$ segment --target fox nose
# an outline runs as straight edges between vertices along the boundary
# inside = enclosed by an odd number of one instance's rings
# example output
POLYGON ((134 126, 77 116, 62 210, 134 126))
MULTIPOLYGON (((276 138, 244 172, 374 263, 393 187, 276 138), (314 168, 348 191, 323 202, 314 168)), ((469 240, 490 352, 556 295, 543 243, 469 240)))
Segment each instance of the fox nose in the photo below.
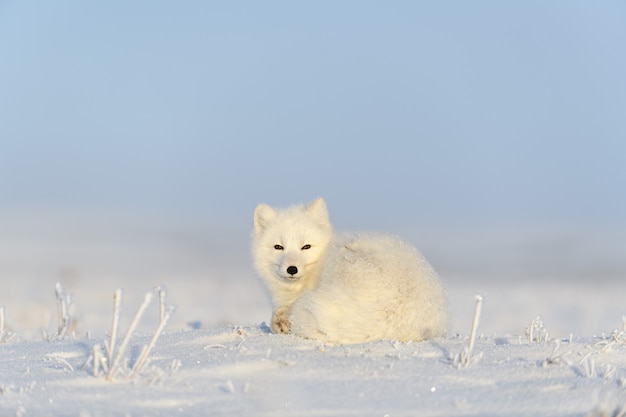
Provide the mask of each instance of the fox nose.
POLYGON ((294 275, 298 273, 298 268, 295 266, 289 266, 287 269, 287 273, 293 276, 294 275))

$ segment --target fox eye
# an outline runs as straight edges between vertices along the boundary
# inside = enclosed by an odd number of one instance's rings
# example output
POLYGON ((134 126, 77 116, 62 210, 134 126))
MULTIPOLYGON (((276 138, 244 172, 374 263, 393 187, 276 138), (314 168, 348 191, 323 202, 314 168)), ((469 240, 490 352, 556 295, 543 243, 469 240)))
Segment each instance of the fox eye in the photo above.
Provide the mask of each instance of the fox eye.
POLYGON ((274 245, 274 249, 277 250, 283 250, 284 248, 283 246, 276 244, 278 245, 274 245))
POLYGON ((311 245, 309 244, 304 245, 301 249, 302 250, 307 250, 311 248, 311 245))

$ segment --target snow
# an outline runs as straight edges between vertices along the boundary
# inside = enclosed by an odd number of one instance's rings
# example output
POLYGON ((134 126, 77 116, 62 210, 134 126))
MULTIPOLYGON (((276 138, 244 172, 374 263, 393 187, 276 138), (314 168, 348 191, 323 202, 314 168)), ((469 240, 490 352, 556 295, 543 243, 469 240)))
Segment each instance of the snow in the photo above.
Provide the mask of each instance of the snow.
POLYGON ((248 243, 182 244, 194 239, 160 238, 150 234, 128 235, 106 224, 90 229, 83 224, 74 234, 62 233, 60 228, 35 226, 29 238, 16 232, 15 218, 3 225, 0 241, 0 305, 4 306, 5 325, 0 340, 0 415, 5 416, 314 416, 616 416, 626 414, 626 337, 624 326, 626 282, 610 279, 578 280, 519 280, 477 279, 461 275, 441 276, 449 291, 452 322, 449 337, 419 343, 378 342, 343 346, 270 333, 265 323, 270 315, 268 299, 250 267, 248 243), (157 340, 144 368, 133 375, 131 370, 159 324, 159 299, 155 296, 131 338, 117 373, 109 381, 102 363, 94 371, 94 346, 105 356, 112 319, 114 290, 123 288, 117 347, 147 291, 160 285, 167 289, 166 304, 177 307, 165 331, 157 340), (459 367, 454 358, 468 346, 476 293, 484 296, 477 339, 468 366, 459 367), (55 284, 60 281, 71 298, 68 310, 72 320, 65 337, 58 337, 55 284), (529 340, 525 330, 535 320, 534 340, 529 340), (197 247, 218 248, 211 257, 197 247))
MULTIPOLYGON (((452 364, 452 356, 461 351, 467 342, 464 337, 405 344, 387 341, 347 346, 329 346, 319 342, 269 333, 265 325, 249 326, 219 326, 209 329, 172 332, 162 336, 146 371, 132 378, 122 375, 109 382, 101 375, 95 378, 87 362, 93 340, 32 341, 0 345, 2 376, 0 403, 5 415, 76 415, 87 416, 110 415, 275 415, 280 416, 323 415, 377 416, 434 415, 458 416, 467 415, 584 415, 596 408, 611 412, 624 402, 626 391, 626 346, 623 340, 610 346, 610 341, 599 337, 562 340, 553 354, 554 343, 533 343, 513 337, 503 338, 484 337, 477 340, 475 350, 483 356, 469 367, 460 369, 452 364)), ((148 337, 136 337, 133 346, 147 344, 148 337)), ((131 364, 137 355, 136 348, 130 356, 131 364)))

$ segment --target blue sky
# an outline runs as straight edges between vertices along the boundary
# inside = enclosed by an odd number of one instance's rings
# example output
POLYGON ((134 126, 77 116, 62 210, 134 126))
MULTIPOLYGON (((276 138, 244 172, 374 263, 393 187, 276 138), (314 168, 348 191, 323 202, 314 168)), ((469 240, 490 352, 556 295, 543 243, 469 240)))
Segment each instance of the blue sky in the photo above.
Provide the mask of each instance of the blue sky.
POLYGON ((207 218, 223 224, 248 223, 257 202, 286 205, 322 195, 329 201, 332 216, 346 226, 365 227, 369 224, 400 229, 409 225, 546 224, 626 226, 626 3, 622 1, 426 2, 300 2, 30 1, 0 1, 0 207, 12 210, 109 210, 207 218))

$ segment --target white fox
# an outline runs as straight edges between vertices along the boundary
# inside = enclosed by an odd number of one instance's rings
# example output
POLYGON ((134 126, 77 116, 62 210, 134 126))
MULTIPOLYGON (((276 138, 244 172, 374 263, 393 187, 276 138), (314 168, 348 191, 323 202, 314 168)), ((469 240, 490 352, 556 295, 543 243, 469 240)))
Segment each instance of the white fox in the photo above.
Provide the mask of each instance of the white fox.
POLYGON ((319 197, 311 203, 279 210, 260 203, 254 211, 253 254, 256 267, 270 294, 274 310, 270 326, 273 333, 291 333, 302 337, 322 340, 326 342, 345 344, 387 339, 402 341, 418 341, 445 335, 447 327, 447 306, 446 293, 432 267, 413 246, 393 236, 373 233, 347 234, 333 234, 324 200, 319 197))

